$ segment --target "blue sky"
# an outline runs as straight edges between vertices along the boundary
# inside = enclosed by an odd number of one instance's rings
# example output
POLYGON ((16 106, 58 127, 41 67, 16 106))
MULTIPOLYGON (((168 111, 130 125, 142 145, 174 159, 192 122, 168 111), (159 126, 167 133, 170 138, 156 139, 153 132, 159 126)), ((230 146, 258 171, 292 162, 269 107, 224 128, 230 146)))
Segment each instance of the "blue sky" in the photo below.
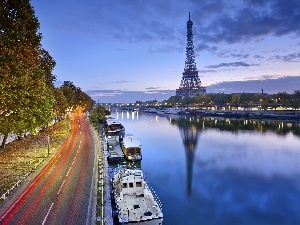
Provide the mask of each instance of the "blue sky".
POLYGON ((164 100, 175 94, 175 89, 179 87, 185 63, 186 53, 186 25, 190 11, 193 28, 196 63, 200 78, 208 93, 233 93, 248 92, 255 93, 263 91, 268 94, 283 92, 292 93, 300 88, 300 1, 296 0, 184 0, 88 0, 84 1, 74 0, 53 0, 49 1, 33 0, 31 2, 40 23, 40 31, 43 37, 42 42, 43 47, 52 55, 57 64, 53 72, 57 77, 56 85, 60 85, 64 81, 71 81, 92 97, 96 101, 106 103, 110 102, 121 103, 150 100, 164 100))

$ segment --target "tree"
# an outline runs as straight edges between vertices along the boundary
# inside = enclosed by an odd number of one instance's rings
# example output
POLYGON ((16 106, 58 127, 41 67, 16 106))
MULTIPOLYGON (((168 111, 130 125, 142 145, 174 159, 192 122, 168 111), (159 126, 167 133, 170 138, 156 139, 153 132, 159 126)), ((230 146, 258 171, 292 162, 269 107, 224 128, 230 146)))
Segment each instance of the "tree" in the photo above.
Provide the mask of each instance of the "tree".
POLYGON ((195 96, 195 100, 197 104, 202 105, 206 105, 211 102, 211 98, 207 95, 203 94, 199 94, 195 96))
POLYGON ((295 109, 299 109, 300 107, 300 90, 295 90, 293 94, 293 98, 291 102, 292 107, 295 109))
POLYGON ((232 106, 237 107, 239 106, 240 102, 240 95, 238 94, 232 94, 232 106))
POLYGON ((209 94, 210 97, 212 102, 214 102, 215 105, 220 106, 227 106, 231 101, 231 94, 217 93, 215 94, 209 94))
POLYGON ((47 85, 48 86, 53 88, 54 90, 54 86, 53 82, 56 80, 56 76, 51 73, 56 65, 56 63, 52 57, 49 53, 49 52, 42 48, 40 50, 40 67, 43 71, 45 77, 45 81, 47 85))
POLYGON ((78 87, 75 86, 72 82, 68 81, 64 81, 63 85, 60 88, 62 91, 67 101, 67 107, 75 109, 75 108, 80 107, 84 110, 87 111, 91 109, 93 107, 94 103, 90 96, 89 96, 85 93, 78 87))
POLYGON ((13 132, 18 135, 28 131, 35 133, 37 127, 42 127, 48 124, 52 117, 52 108, 53 98, 50 90, 45 81, 45 76, 46 72, 42 66, 41 59, 41 35, 38 31, 39 27, 39 23, 30 4, 30 0, 3 0, 0 4, 0 89, 0 133, 5 135, 1 146, 4 147, 6 139, 9 133, 13 132))
POLYGON ((76 87, 72 82, 68 81, 64 81, 63 85, 59 88, 62 90, 65 97, 67 101, 68 106, 69 108, 74 107, 75 107, 76 103, 76 98, 75 94, 76 90, 76 87))
POLYGON ((54 100, 53 109, 54 116, 55 118, 59 118, 65 116, 67 108, 68 107, 67 100, 64 95, 63 91, 59 88, 55 88, 53 92, 54 96, 54 100))
POLYGON ((167 101, 168 104, 174 105, 178 103, 182 103, 182 97, 180 96, 171 96, 167 101))
POLYGON ((99 124, 100 122, 104 122, 105 121, 105 117, 106 115, 110 115, 110 111, 109 111, 102 106, 101 105, 97 105, 93 110, 90 116, 90 119, 93 125, 96 129, 99 129, 99 124))

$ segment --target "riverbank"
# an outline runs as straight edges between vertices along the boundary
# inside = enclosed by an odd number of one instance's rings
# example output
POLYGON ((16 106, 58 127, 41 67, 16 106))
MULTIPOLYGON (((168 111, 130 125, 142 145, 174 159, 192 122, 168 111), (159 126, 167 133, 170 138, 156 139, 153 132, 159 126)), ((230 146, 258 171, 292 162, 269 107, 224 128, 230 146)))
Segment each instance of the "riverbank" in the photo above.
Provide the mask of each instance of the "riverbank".
POLYGON ((203 117, 221 117, 232 118, 263 119, 284 120, 300 120, 300 110, 247 110, 187 110, 182 113, 183 115, 187 115, 203 117))
POLYGON ((93 137, 95 138, 96 148, 97 153, 98 165, 97 172, 98 170, 96 190, 97 196, 97 202, 95 202, 96 207, 95 224, 100 225, 113 225, 112 213, 110 193, 110 180, 108 171, 107 152, 105 149, 103 137, 102 132, 99 133, 95 128, 90 128, 92 129, 93 137))
POLYGON ((0 204, 10 196, 15 190, 19 186, 33 173, 40 169, 40 164, 47 164, 60 148, 69 134, 69 120, 64 120, 42 130, 36 135, 29 135, 19 140, 16 140, 8 143, 4 149, 0 149, 0 204))

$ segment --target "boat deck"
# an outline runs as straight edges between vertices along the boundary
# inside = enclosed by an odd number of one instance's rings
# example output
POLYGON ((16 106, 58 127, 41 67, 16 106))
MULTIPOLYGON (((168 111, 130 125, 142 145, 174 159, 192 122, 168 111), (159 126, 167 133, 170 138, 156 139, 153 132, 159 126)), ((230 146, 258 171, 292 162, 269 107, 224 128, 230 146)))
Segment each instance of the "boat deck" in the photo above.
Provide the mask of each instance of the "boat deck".
POLYGON ((120 171, 115 173, 113 178, 112 185, 112 197, 115 204, 113 208, 116 210, 118 218, 120 224, 127 223, 140 223, 144 224, 145 220, 148 223, 146 224, 161 225, 163 220, 163 214, 161 208, 161 204, 158 198, 144 179, 144 175, 140 169, 121 169, 120 171))
POLYGON ((117 143, 112 149, 108 148, 108 160, 109 164, 111 162, 118 162, 123 160, 124 159, 124 155, 122 150, 121 149, 121 148, 117 143))
POLYGON ((161 217, 162 217, 161 212, 157 210, 157 206, 155 206, 155 203, 151 197, 147 195, 143 196, 136 196, 134 197, 130 195, 124 195, 123 197, 123 201, 118 201, 118 202, 120 209, 119 213, 119 217, 123 218, 125 221, 134 222, 139 221, 139 222, 156 219, 154 224, 159 224, 160 221, 161 225, 163 220, 161 217))

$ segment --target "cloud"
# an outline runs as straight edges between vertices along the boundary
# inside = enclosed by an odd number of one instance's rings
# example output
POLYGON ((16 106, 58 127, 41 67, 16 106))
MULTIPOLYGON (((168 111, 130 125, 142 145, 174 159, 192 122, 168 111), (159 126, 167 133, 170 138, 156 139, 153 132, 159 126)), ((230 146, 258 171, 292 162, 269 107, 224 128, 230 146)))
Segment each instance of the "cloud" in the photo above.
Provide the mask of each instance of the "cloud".
POLYGON ((221 8, 211 9, 213 14, 205 23, 203 23, 202 14, 207 14, 199 10, 199 17, 195 18, 194 23, 201 24, 201 26, 195 27, 195 32, 200 39, 205 43, 212 43, 214 44, 222 42, 230 43, 245 42, 254 40, 267 35, 280 36, 290 34, 299 34, 300 32, 299 20, 300 22, 300 14, 299 10, 300 6, 300 1, 289 1, 275 0, 257 1, 254 4, 253 1, 247 0, 241 4, 229 3, 225 4, 225 1, 217 1, 222 3, 221 8))
POLYGON ((165 92, 160 90, 161 91, 156 91, 152 90, 150 91, 144 91, 144 93, 149 94, 160 94, 164 95, 169 94, 165 92))
POLYGON ((284 78, 287 76, 279 75, 264 75, 257 77, 258 76, 252 77, 246 77, 245 80, 263 80, 278 79, 284 78))
POLYGON ((300 60, 300 52, 296 53, 294 53, 282 56, 277 55, 272 57, 271 59, 274 59, 279 61, 294 62, 299 62, 300 60))
POLYGON ((210 46, 206 44, 201 43, 197 45, 196 45, 194 49, 195 49, 195 52, 197 52, 205 50, 212 52, 213 52, 217 51, 218 47, 216 46, 210 46))
POLYGON ((88 90, 84 92, 93 98, 102 97, 110 97, 117 96, 122 94, 122 91, 118 90, 88 90))
POLYGON ((175 90, 171 90, 143 91, 135 91, 113 90, 88 90, 84 92, 86 93, 93 98, 92 99, 96 101, 96 102, 105 103, 133 103, 137 101, 145 101, 156 100, 161 101, 166 100, 170 97, 174 95, 175 95, 175 90))
POLYGON ((228 67, 241 67, 239 66, 245 67, 249 67, 254 65, 258 65, 256 64, 250 64, 243 62, 234 62, 232 63, 221 63, 217 65, 214 65, 206 66, 206 68, 213 68, 228 67))
POLYGON ((262 92, 270 94, 282 92, 292 93, 296 90, 300 90, 300 76, 282 76, 270 75, 261 76, 260 79, 253 80, 237 81, 222 82, 208 86, 206 88, 208 92, 216 93, 220 92, 229 93, 258 93, 262 92))
POLYGON ((254 55, 253 58, 258 59, 264 59, 266 57, 259 55, 254 55))
POLYGON ((218 57, 223 58, 228 58, 228 57, 241 59, 245 59, 249 58, 250 55, 249 54, 241 53, 235 53, 228 50, 229 51, 222 51, 218 53, 217 52, 218 57))
POLYGON ((146 88, 146 90, 150 90, 159 89, 162 87, 150 87, 146 88))
POLYGON ((186 1, 161 0, 149 1, 132 0, 128 1, 120 0, 108 1, 99 0, 101 1, 91 1, 83 7, 75 2, 74 3, 54 1, 51 5, 53 10, 57 7, 66 9, 57 15, 58 20, 52 23, 53 28, 65 33, 68 28, 74 35, 79 33, 88 35, 96 38, 100 37, 117 39, 123 42, 151 42, 162 41, 169 44, 172 43, 178 46, 177 41, 182 41, 186 40, 186 22, 188 18, 187 12, 191 11, 191 18, 194 23, 193 29, 194 35, 203 45, 195 46, 195 50, 213 50, 219 42, 224 42, 229 43, 244 42, 259 39, 265 35, 279 36, 291 34, 300 35, 300 25, 299 27, 300 15, 299 10, 300 6, 300 2, 295 0, 284 1, 282 0, 274 0, 254 1, 250 0, 238 1, 216 0, 198 1, 194 0, 186 1), (66 10, 69 16, 65 18, 66 10), (214 44, 211 48, 210 44, 214 44))
POLYGON ((199 70, 199 73, 213 73, 217 71, 214 70, 199 70))

